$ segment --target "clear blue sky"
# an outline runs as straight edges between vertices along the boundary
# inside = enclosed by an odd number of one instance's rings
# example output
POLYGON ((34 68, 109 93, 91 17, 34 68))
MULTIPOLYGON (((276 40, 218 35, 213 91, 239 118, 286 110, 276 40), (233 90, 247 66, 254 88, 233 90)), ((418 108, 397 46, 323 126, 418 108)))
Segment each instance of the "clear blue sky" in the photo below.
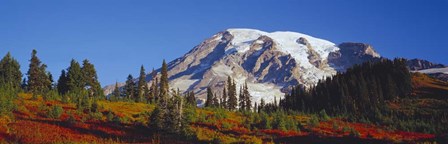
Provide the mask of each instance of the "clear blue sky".
POLYGON ((349 41, 370 43, 381 54, 386 57, 420 58, 441 63, 448 64, 448 0, 333 0, 322 1, 318 0, 303 1, 299 0, 197 0, 180 0, 176 1, 166 0, 162 2, 129 0, 118 1, 110 0, 99 1, 99 0, 54 1, 36 0, 32 2, 23 0, 1 0, 0 5, 0 55, 4 56, 8 50, 21 63, 23 72, 27 71, 32 48, 38 49, 38 55, 43 62, 47 64, 54 77, 59 77, 61 70, 67 68, 72 58, 81 61, 86 58, 95 64, 103 86, 118 81, 124 81, 128 74, 137 75, 142 64, 148 69, 160 67, 162 59, 169 61, 181 56, 203 40, 220 31, 230 28, 252 28, 267 31, 274 31, 283 30, 300 32, 339 43, 349 41))

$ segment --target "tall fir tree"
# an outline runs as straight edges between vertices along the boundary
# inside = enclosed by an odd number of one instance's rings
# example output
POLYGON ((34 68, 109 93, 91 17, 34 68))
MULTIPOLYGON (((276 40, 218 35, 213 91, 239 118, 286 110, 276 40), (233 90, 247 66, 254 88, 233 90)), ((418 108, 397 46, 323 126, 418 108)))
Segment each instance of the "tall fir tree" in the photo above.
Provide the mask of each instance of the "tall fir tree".
POLYGON ((159 92, 162 99, 166 98, 167 97, 163 97, 168 94, 169 90, 168 81, 168 70, 167 65, 164 59, 163 61, 161 71, 160 88, 160 92, 159 92))
POLYGON ((53 90, 54 87, 53 82, 54 84, 53 75, 49 72, 47 72, 48 80, 50 80, 46 83, 49 90, 53 90))
POLYGON ((221 98, 221 107, 225 109, 228 109, 227 102, 227 97, 228 97, 226 88, 226 84, 224 84, 223 91, 221 98))
POLYGON ((170 116, 170 111, 169 98, 168 100, 169 95, 168 74, 168 69, 165 60, 163 60, 161 71, 160 87, 158 90, 157 104, 155 109, 152 113, 150 117, 150 125, 157 129, 161 130, 165 130, 169 128, 170 116))
POLYGON ((158 103, 166 103, 164 104, 165 106, 168 100, 169 90, 168 73, 168 68, 166 63, 164 59, 163 61, 161 71, 160 85, 158 101, 160 102, 158 103))
POLYGON ((127 99, 131 100, 135 98, 136 97, 135 84, 133 76, 130 74, 129 74, 126 81, 125 88, 125 94, 127 99))
POLYGON ((119 101, 117 100, 121 99, 121 94, 118 84, 118 82, 116 82, 114 90, 110 98, 111 101, 119 101))
POLYGON ((241 111, 246 110, 245 94, 243 91, 243 86, 240 86, 239 93, 239 99, 238 97, 239 104, 239 108, 241 111))
POLYGON ((210 87, 207 87, 207 94, 206 101, 204 107, 212 107, 213 105, 213 96, 214 98, 213 93, 210 87))
POLYGON ((253 97, 249 94, 251 93, 249 92, 247 83, 245 83, 244 87, 243 85, 243 89, 244 101, 246 110, 249 111, 252 109, 252 103, 251 98, 253 97))
POLYGON ((76 60, 72 59, 70 65, 69 69, 68 67, 67 79, 68 77, 67 83, 68 91, 78 93, 80 93, 80 91, 84 90, 85 84, 84 77, 80 65, 76 60))
POLYGON ((193 91, 190 91, 189 93, 188 91, 186 95, 187 103, 191 105, 196 106, 197 102, 196 104, 196 100, 195 95, 193 91))
POLYGON ((146 75, 145 70, 143 66, 143 64, 140 69, 140 73, 139 78, 137 89, 138 90, 137 93, 137 97, 136 101, 138 102, 142 102, 144 98, 145 92, 145 85, 147 85, 146 82, 146 75))
POLYGON ((220 107, 220 102, 217 94, 215 92, 213 95, 213 105, 212 103, 213 107, 219 108, 217 107, 220 107))
POLYGON ((63 70, 62 69, 61 74, 58 80, 57 85, 58 92, 63 95, 64 95, 68 92, 68 88, 67 81, 68 83, 68 78, 65 70, 63 70))
POLYGON ((259 107, 258 105, 258 110, 259 112, 263 111, 265 104, 265 102, 263 98, 261 98, 260 103, 259 107))
POLYGON ((150 101, 153 102, 158 102, 159 98, 159 88, 157 84, 158 84, 158 78, 154 78, 151 85, 150 90, 150 101))
POLYGON ((17 89, 21 88, 21 86, 22 74, 20 70, 20 66, 19 62, 12 57, 9 51, 1 60, 0 63, 0 87, 7 85, 11 86, 12 88, 17 89))
POLYGON ((238 103, 236 91, 236 85, 234 81, 232 80, 230 76, 228 78, 228 98, 227 105, 229 110, 236 110, 236 109, 238 105, 238 103))
POLYGON ((147 102, 147 103, 151 103, 152 98, 151 97, 151 92, 149 87, 147 83, 146 82, 143 86, 143 98, 141 98, 147 102))
POLYGON ((81 69, 84 82, 85 82, 84 87, 86 87, 89 93, 90 98, 91 97, 98 98, 103 98, 104 96, 101 86, 98 80, 98 76, 95 68, 93 64, 91 63, 86 59, 83 62, 83 66, 81 69))
POLYGON ((39 58, 37 56, 37 52, 38 51, 34 50, 32 52, 29 69, 27 73, 28 77, 28 85, 29 91, 36 95, 39 94, 43 94, 47 92, 48 90, 48 83, 51 83, 47 74, 46 69, 47 66, 41 62, 39 58))

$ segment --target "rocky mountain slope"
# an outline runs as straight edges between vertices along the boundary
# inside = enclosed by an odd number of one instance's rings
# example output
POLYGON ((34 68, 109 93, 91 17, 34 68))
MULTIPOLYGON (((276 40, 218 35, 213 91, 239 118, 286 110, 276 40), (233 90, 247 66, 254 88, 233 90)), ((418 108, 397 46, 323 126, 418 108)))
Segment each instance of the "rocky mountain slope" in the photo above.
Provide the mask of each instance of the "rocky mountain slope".
MULTIPOLYGON (((204 99, 207 87, 212 87, 215 91, 217 95, 220 95, 226 79, 230 76, 234 79, 238 87, 244 83, 248 84, 250 93, 253 97, 254 101, 258 101, 262 98, 269 102, 274 100, 274 97, 279 97, 283 96, 290 86, 299 84, 308 87, 314 85, 321 79, 335 74, 339 71, 343 71, 354 64, 358 64, 376 58, 381 58, 370 45, 361 43, 344 43, 337 45, 329 41, 317 38, 304 34, 293 32, 279 31, 281 32, 267 32, 251 29, 229 29, 218 33, 207 39, 195 47, 185 55, 168 63, 169 79, 171 88, 178 89, 182 91, 194 91, 197 95, 199 99, 204 99)), ((105 88, 106 95, 112 91, 113 86, 109 86, 105 88)), ((149 74, 148 79, 149 85, 152 79, 149 74)))
POLYGON ((437 68, 443 68, 446 66, 442 64, 433 63, 426 60, 416 59, 411 59, 409 60, 408 60, 407 64, 410 70, 413 71, 428 69, 437 68))

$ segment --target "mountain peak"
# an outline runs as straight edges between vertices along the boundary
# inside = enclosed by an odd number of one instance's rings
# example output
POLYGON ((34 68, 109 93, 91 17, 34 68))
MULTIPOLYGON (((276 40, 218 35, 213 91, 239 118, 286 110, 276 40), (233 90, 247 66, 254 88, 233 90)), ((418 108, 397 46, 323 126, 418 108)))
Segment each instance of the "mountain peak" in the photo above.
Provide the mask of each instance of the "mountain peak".
POLYGON ((189 52, 183 56, 169 63, 168 62, 170 86, 174 88, 178 88, 182 91, 194 91, 197 95, 199 99, 204 99, 207 87, 214 89, 217 95, 220 95, 224 86, 228 76, 230 76, 235 80, 237 87, 245 83, 249 84, 249 90, 254 102, 258 101, 262 98, 268 102, 273 101, 275 97, 282 97, 288 90, 291 86, 300 85, 307 87, 315 85, 320 79, 334 75, 342 66, 343 68, 350 67, 353 63, 346 60, 354 60, 358 62, 369 60, 370 57, 350 57, 353 55, 344 53, 338 46, 329 41, 304 34, 296 32, 285 31, 267 32, 255 29, 237 28, 232 28, 218 33, 196 46, 189 52))

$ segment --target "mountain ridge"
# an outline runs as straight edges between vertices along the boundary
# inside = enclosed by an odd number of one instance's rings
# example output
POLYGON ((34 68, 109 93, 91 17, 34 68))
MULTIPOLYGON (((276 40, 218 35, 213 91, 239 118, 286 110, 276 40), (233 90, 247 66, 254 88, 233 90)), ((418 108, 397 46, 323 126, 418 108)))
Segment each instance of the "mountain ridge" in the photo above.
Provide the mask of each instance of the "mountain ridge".
MULTIPOLYGON (((211 86, 219 96, 225 83, 227 76, 231 76, 236 82, 238 87, 244 83, 248 83, 250 92, 253 97, 254 101, 258 101, 262 98, 268 102, 273 101, 275 97, 279 98, 283 96, 291 86, 300 85, 307 87, 314 85, 321 79, 325 77, 331 76, 355 64, 359 64, 365 61, 381 57, 370 45, 361 43, 344 43, 337 45, 329 41, 304 34, 295 32, 287 31, 265 32, 260 30, 241 28, 232 28, 217 33, 202 42, 184 55, 168 63, 170 86, 175 89, 179 88, 182 91, 193 91, 197 94, 198 98, 203 100, 205 97, 205 89, 211 86)), ((114 87, 112 86, 106 86, 104 90, 106 94, 110 94, 114 87)), ((148 74, 147 79, 148 84, 151 84, 152 78, 151 74, 148 74)))
MULTIPOLYGON (((371 45, 363 43, 349 42, 344 42, 339 44, 335 44, 329 41, 304 34, 296 32, 286 31, 266 32, 261 30, 242 28, 232 28, 217 33, 206 39, 182 56, 168 63, 168 71, 170 86, 174 89, 178 89, 183 92, 190 91, 194 91, 198 99, 204 101, 207 87, 211 87, 218 96, 221 95, 222 89, 228 76, 231 76, 235 81, 238 87, 244 83, 248 83, 250 92, 255 102, 263 98, 267 102, 272 102, 275 98, 279 99, 284 93, 289 91, 292 86, 301 85, 304 87, 309 87, 314 85, 323 78, 331 76, 338 72, 342 72, 354 65, 373 60, 378 60, 382 58, 371 45)), ((432 63, 428 61, 416 59, 408 60, 408 67, 411 69, 423 69, 444 67, 444 65, 432 63)), ((116 85, 109 85, 104 88, 105 94, 110 94, 116 85)), ((153 74, 148 74, 146 81, 150 85, 153 79, 153 74)), ((159 77, 160 69, 157 68, 155 77, 159 77)), ((119 83, 118 87, 122 87, 125 83, 119 83)))

